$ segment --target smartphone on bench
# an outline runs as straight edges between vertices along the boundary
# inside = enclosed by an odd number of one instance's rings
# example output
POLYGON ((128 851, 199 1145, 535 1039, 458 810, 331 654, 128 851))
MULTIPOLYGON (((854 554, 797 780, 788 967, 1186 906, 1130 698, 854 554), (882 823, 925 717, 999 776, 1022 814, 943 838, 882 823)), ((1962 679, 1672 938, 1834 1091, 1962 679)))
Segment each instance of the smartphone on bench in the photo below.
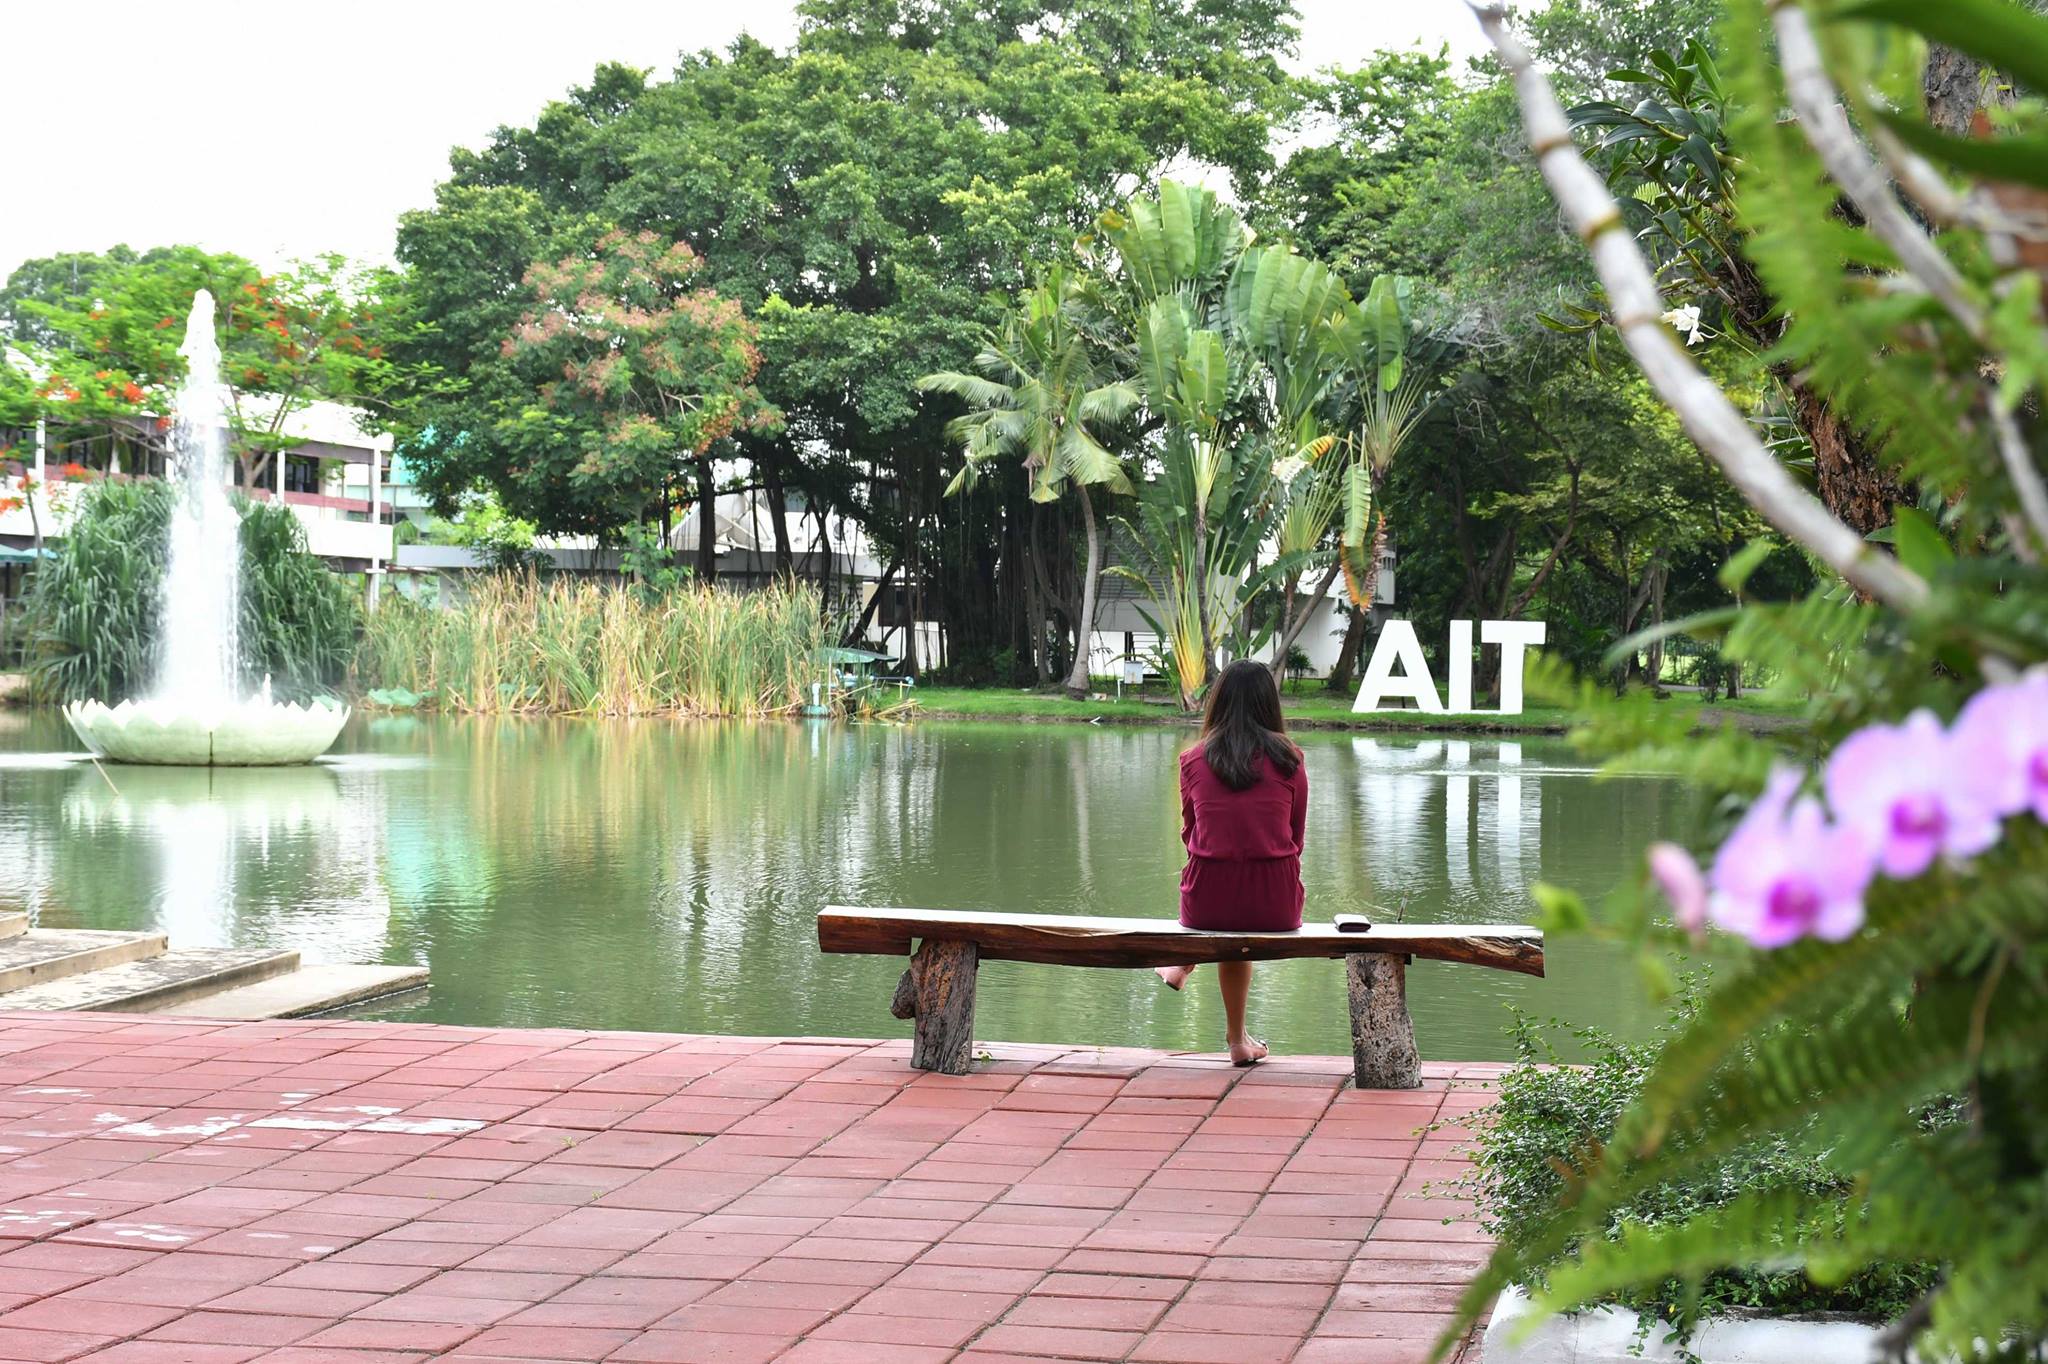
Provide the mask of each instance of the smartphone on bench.
POLYGON ((1367 916, 1355 914, 1338 914, 1333 916, 1332 922, 1339 932, 1364 932, 1375 926, 1367 916))

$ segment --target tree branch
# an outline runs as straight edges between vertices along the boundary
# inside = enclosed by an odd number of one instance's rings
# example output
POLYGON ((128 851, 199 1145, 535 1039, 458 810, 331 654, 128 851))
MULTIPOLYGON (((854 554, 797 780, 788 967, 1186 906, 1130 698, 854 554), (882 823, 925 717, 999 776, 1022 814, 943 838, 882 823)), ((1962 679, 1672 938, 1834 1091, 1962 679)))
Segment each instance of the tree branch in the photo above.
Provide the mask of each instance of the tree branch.
POLYGON ((1873 233, 1898 256, 1900 262, 1980 345, 1985 342, 1984 319, 1961 276, 1925 232, 1907 214, 1892 190, 1892 182, 1883 168, 1868 155, 1849 124, 1806 15, 1793 0, 1770 0, 1787 94, 1804 137, 1819 156, 1828 173, 1862 215, 1873 233))
POLYGON ((1580 156, 1557 98, 1521 43, 1508 31, 1505 7, 1487 0, 1467 0, 1514 81, 1531 147, 1556 199, 1589 250, 1614 308, 1615 327, 1650 383, 1678 417, 1692 439, 1711 456, 1729 480, 1773 526, 1808 549, 1860 591, 1900 609, 1917 608, 1929 595, 1925 580, 1870 545, 1800 487, 1762 444, 1719 386, 1693 364, 1662 321, 1664 306, 1648 267, 1632 243, 1618 209, 1599 177, 1580 156))
POLYGON ((2009 413, 2000 408, 1994 397, 1989 404, 1996 441, 2007 472, 2013 483, 2025 518, 2038 545, 2048 549, 2048 491, 2017 423, 2009 413))
POLYGON ((1581 466, 1576 462, 1571 462, 1570 467, 1570 494, 1564 528, 1555 538, 1546 559, 1524 590, 1510 605, 1505 614, 1511 618, 1518 616, 1536 596, 1574 535, 1579 508, 1581 466))

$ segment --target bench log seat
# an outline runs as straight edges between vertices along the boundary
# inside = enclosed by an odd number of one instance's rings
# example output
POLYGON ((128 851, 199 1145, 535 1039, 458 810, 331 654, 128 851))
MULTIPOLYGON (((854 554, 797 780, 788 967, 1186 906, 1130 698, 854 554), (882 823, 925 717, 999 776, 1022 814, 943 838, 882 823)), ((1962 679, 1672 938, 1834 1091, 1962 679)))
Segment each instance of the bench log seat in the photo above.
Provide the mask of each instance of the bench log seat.
POLYGON ((1188 929, 1171 920, 1011 914, 830 906, 818 914, 819 946, 824 953, 912 956, 890 1006, 897 1018, 914 1019, 912 1066, 949 1074, 966 1074, 971 1064, 976 973, 980 960, 1010 960, 1056 965, 1120 968, 1314 958, 1345 959, 1356 1084, 1361 1088, 1410 1089, 1420 1086, 1420 1064, 1406 999, 1406 965, 1417 958, 1544 975, 1543 938, 1538 928, 1513 925, 1389 924, 1345 932, 1330 924, 1308 924, 1290 933, 1221 933, 1188 929))

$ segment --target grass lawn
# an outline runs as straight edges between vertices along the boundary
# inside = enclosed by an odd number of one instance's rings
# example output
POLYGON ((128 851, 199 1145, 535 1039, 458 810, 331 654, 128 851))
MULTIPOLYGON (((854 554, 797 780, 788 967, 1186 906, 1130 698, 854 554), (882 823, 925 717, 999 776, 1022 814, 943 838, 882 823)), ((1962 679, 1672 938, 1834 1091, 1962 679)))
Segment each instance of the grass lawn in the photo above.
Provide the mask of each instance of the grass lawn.
MULTIPOLYGON (((916 701, 918 714, 928 718, 965 718, 1080 723, 1183 724, 1193 719, 1180 713, 1170 693, 1153 692, 1142 699, 1127 688, 1122 700, 1116 698, 1113 685, 1098 698, 1072 702, 1062 692, 1017 689, 915 688, 909 695, 916 701)), ((1384 729, 1419 731, 1561 733, 1571 727, 1574 716, 1567 708, 1532 705, 1512 718, 1488 714, 1426 714, 1408 710, 1352 714, 1350 697, 1326 693, 1318 683, 1290 684, 1282 705, 1291 723, 1307 728, 1384 729)), ((1803 712, 1804 701, 1768 700, 1749 697, 1706 705, 1695 693, 1674 693, 1664 704, 1696 709, 1704 723, 1717 724, 1725 717, 1762 727, 1775 720, 1788 720, 1803 712)))

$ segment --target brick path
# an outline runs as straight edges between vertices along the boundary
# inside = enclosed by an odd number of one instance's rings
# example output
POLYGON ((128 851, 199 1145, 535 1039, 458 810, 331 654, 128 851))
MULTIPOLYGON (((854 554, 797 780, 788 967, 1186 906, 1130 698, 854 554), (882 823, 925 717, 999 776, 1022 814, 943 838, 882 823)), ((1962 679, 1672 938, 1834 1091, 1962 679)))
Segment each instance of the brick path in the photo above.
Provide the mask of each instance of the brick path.
POLYGON ((1346 1060, 1281 1058, 1250 1071, 1164 1053, 1002 1046, 983 1073, 952 1079, 908 1071, 904 1044, 454 1028, 353 1022, 207 1023, 130 1016, 0 1015, 0 1359, 375 1364, 435 1359, 1022 1364, 1045 1359, 1413 1364, 1486 1246, 1425 1184, 1456 1172, 1455 1134, 1419 1135, 1421 1125, 1482 1106, 1489 1067, 1430 1068, 1427 1090, 1393 1094, 1345 1090, 1346 1060))

